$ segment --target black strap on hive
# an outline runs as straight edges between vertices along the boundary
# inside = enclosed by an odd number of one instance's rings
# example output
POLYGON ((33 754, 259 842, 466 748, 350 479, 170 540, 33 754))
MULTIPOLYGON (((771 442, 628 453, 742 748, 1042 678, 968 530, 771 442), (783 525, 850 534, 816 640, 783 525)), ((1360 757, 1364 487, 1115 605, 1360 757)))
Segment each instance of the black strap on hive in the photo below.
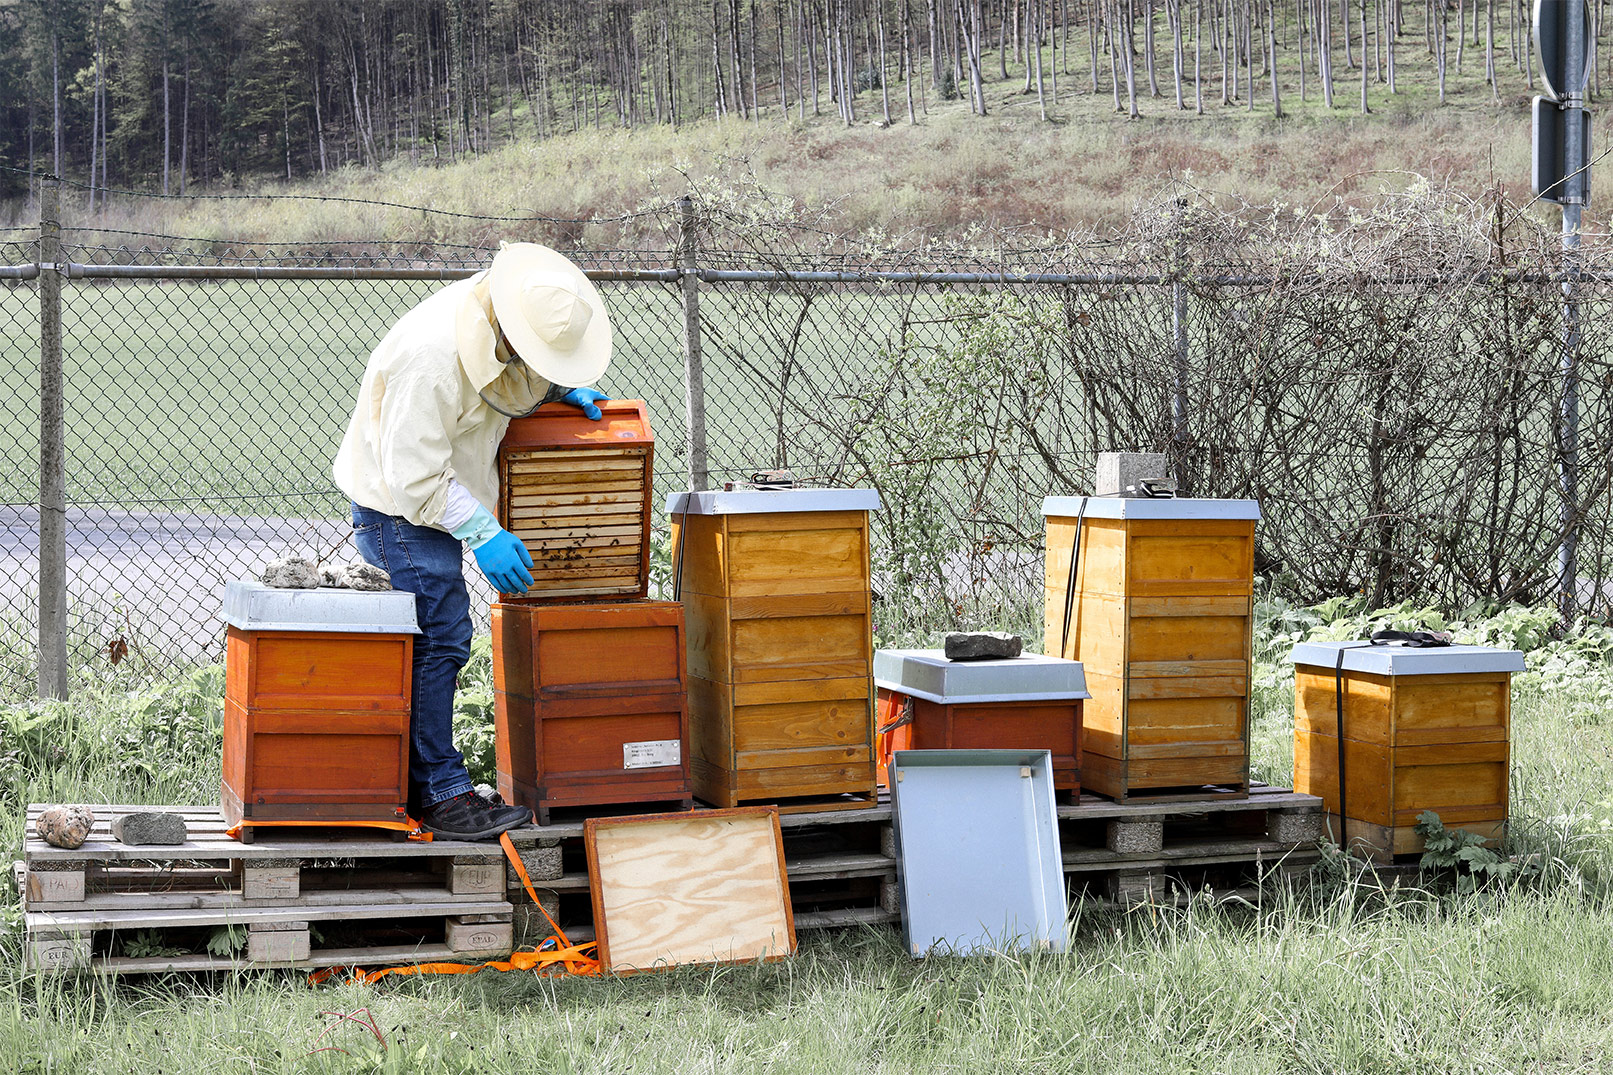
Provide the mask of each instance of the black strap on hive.
POLYGON ((1450 634, 1422 631, 1379 630, 1370 635, 1370 644, 1374 646, 1396 644, 1408 648, 1433 648, 1448 647, 1452 644, 1450 634))
POLYGON ((1076 593, 1078 568, 1083 524, 1089 498, 1083 495, 1078 512, 1072 545, 1070 569, 1066 592, 1062 631, 1058 656, 1062 658, 1066 656, 1066 649, 1073 615, 1076 593))
POLYGON ((1342 645, 1338 652, 1335 667, 1335 686, 1338 790, 1339 840, 1341 846, 1349 846, 1345 835, 1347 794, 1345 751, 1345 717, 1343 667, 1346 653, 1350 650, 1380 644, 1373 640, 1352 645, 1342 645))
POLYGON ((681 601, 682 580, 682 569, 687 530, 689 526, 690 514, 686 512, 678 529, 678 540, 674 551, 673 582, 673 601, 681 601))

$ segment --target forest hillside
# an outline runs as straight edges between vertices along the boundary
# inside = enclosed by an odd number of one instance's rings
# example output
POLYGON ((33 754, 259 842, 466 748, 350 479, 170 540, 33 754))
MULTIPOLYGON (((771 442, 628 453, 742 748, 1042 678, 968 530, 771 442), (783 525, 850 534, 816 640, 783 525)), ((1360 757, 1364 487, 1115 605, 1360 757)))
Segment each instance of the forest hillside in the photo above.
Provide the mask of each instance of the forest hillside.
MULTIPOLYGON (((0 195, 13 222, 33 220, 29 174, 58 173, 69 185, 67 216, 105 229, 288 242, 352 239, 481 242, 514 217, 600 222, 552 225, 559 244, 638 245, 660 241, 618 217, 688 190, 767 189, 849 231, 900 239, 983 228, 1063 231, 1117 225, 1168 181, 1190 183, 1229 200, 1310 213, 1423 181, 1528 200, 1529 96, 1542 90, 1530 41, 1529 4, 1494 0, 575 0, 0 0, 0 195), (287 194, 449 207, 467 217, 435 219, 351 201, 214 201, 206 195, 287 194)), ((1613 57, 1600 48, 1590 92, 1598 100, 1613 57)), ((1589 3, 1598 40, 1607 0, 1589 3)), ((1598 121, 1592 148, 1608 144, 1598 121)))

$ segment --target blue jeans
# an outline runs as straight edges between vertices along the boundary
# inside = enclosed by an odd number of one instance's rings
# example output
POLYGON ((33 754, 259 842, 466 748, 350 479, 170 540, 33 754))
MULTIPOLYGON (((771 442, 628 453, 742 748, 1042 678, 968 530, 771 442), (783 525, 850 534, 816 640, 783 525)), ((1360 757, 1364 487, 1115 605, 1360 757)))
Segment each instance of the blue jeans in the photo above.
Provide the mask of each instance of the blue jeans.
POLYGON ((416 594, 417 621, 422 633, 415 638, 413 652, 410 777, 411 793, 425 807, 474 789, 462 756, 452 742, 453 705, 458 673, 468 661, 472 631, 469 596, 462 571, 462 542, 444 531, 422 526, 354 504, 352 514, 356 547, 365 561, 390 573, 392 588, 416 594))

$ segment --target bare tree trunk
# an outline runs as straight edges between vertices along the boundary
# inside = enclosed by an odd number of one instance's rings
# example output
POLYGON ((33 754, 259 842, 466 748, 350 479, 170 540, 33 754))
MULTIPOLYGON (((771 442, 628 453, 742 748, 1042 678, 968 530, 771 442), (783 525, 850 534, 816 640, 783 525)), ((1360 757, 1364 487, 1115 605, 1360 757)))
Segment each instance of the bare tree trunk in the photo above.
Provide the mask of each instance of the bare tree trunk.
POLYGON ((1155 14, 1153 6, 1154 0, 1143 0, 1145 25, 1144 32, 1144 46, 1146 53, 1146 68, 1149 84, 1150 96, 1156 98, 1161 96, 1157 80, 1155 59, 1155 14))
POLYGON ((1370 109, 1368 103, 1368 66, 1366 62, 1367 6, 1367 0, 1360 0, 1360 20, 1362 56, 1360 67, 1361 76, 1360 81, 1360 110, 1362 114, 1370 114, 1370 109))
POLYGON ((1202 30, 1202 12, 1204 0, 1193 0, 1195 20, 1194 33, 1194 72, 1195 112, 1198 116, 1204 114, 1201 72, 1202 30))
POLYGON ((90 154, 88 194, 88 210, 92 213, 96 210, 96 174, 99 161, 97 137, 101 123, 101 98, 102 76, 101 32, 102 16, 98 11, 95 18, 92 52, 94 68, 94 81, 92 95, 92 122, 90 130, 90 154))
POLYGON ((910 125, 916 125, 916 115, 913 94, 913 85, 918 76, 914 70, 911 38, 910 0, 902 0, 901 16, 902 60, 906 73, 905 86, 907 109, 910 125))
POLYGON ((1181 0, 1166 0, 1166 9, 1172 35, 1173 78, 1174 84, 1177 110, 1185 110, 1183 87, 1185 60, 1181 14, 1181 0))
POLYGON ((1493 41, 1495 26, 1494 0, 1487 0, 1487 15, 1485 45, 1486 79, 1492 88, 1492 96, 1494 100, 1499 100, 1498 82, 1493 41))
POLYGON ((1008 13, 1008 5, 1013 3, 1016 13, 1020 0, 1000 0, 999 7, 999 22, 998 43, 1000 79, 1005 82, 1009 77, 1008 66, 1007 32, 1010 20, 1008 13))
MULTIPOLYGON (((1351 49, 1349 0, 1340 0, 1341 25, 1344 31, 1344 42, 1346 58, 1346 66, 1347 70, 1355 65, 1351 49)), ((1365 47, 1364 26, 1361 41, 1364 65, 1365 47)), ((1325 4, 1327 0, 1321 0, 1325 4)))
POLYGON ((1230 21, 1228 14, 1233 0, 1225 0, 1227 6, 1223 9, 1218 40, 1218 50, 1220 54, 1221 66, 1221 103, 1223 107, 1228 105, 1233 94, 1229 87, 1229 56, 1230 50, 1227 39, 1230 21))
POLYGON ((171 128, 171 114, 169 84, 169 62, 165 55, 163 66, 163 123, 164 133, 163 192, 166 197, 170 192, 171 128))
POLYGON ((1090 69, 1092 92, 1094 96, 1099 90, 1099 70, 1097 40, 1097 28, 1099 20, 1098 5, 1099 0, 1088 0, 1088 15, 1087 22, 1088 28, 1090 69))
POLYGON ((889 94, 888 90, 887 57, 883 16, 884 4, 883 0, 876 0, 876 27, 879 40, 878 45, 879 71, 882 98, 883 122, 886 127, 891 126, 889 94))
POLYGON ((1298 66, 1299 72, 1299 90, 1302 103, 1306 100, 1306 94, 1305 17, 1307 0, 1296 0, 1297 31, 1299 60, 1298 66))
POLYGON ((1119 53, 1119 36, 1115 23, 1118 17, 1120 0, 1108 0, 1104 13, 1107 45, 1109 50, 1111 85, 1114 111, 1121 112, 1121 102, 1119 86, 1121 63, 1119 53))
POLYGON ((1278 67, 1276 61, 1276 53, 1275 0, 1267 0, 1267 20, 1266 32, 1269 58, 1268 71, 1275 118, 1281 118, 1283 114, 1280 96, 1278 67))
POLYGON ((187 41, 185 60, 185 86, 182 101, 181 124, 181 153, 179 171, 179 185, 181 197, 186 193, 188 185, 189 162, 188 157, 189 135, 189 106, 191 94, 191 60, 187 41))
POLYGON ((1130 118, 1140 118, 1140 113, 1137 103, 1136 76, 1134 58, 1135 51, 1133 33, 1135 18, 1135 0, 1126 0, 1126 23, 1122 40, 1128 98, 1128 114, 1130 118))
POLYGON ((1448 37, 1447 14, 1444 0, 1439 0, 1437 24, 1433 29, 1435 35, 1435 55, 1438 83, 1438 99, 1441 104, 1445 103, 1446 95, 1447 37, 1448 37))
MULTIPOLYGON (((1026 12, 1030 33, 1027 43, 1034 55, 1035 79, 1040 113, 1040 117, 1044 122, 1048 118, 1046 97, 1044 89, 1043 66, 1041 39, 1042 5, 1046 0, 1027 0, 1026 12)), ((1027 53, 1027 60, 1031 61, 1031 53, 1027 53)))

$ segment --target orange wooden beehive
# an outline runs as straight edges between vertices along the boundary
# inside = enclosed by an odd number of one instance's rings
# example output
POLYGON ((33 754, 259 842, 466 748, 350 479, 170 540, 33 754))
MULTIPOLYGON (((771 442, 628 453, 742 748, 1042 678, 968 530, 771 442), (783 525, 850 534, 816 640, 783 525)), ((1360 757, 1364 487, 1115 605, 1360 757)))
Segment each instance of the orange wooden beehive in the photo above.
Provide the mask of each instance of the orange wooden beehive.
POLYGON ((505 800, 533 808, 544 825, 554 807, 677 800, 689 806, 688 751, 683 608, 675 602, 640 601, 597 605, 541 605, 506 602, 493 606, 493 628, 498 786, 505 800))
POLYGON ((875 653, 874 674, 878 690, 877 721, 880 731, 880 781, 888 785, 887 767, 893 751, 916 749, 1017 749, 1050 751, 1055 788, 1078 801, 1081 785, 1082 702, 1088 697, 1080 663, 1031 653, 1012 658, 972 661, 949 661, 942 650, 880 650, 875 653))
POLYGON ((227 644, 221 809, 230 825, 269 821, 329 824, 404 820, 407 795, 414 611, 413 594, 306 590, 270 590, 256 583, 231 582, 226 596, 227 644))
POLYGON ((532 588, 525 594, 504 596, 504 600, 532 600, 554 603, 642 599, 647 593, 649 554, 649 516, 654 440, 643 400, 612 400, 601 402, 602 420, 591 421, 576 407, 555 402, 510 423, 499 452, 499 523, 524 542, 534 561, 532 588))

